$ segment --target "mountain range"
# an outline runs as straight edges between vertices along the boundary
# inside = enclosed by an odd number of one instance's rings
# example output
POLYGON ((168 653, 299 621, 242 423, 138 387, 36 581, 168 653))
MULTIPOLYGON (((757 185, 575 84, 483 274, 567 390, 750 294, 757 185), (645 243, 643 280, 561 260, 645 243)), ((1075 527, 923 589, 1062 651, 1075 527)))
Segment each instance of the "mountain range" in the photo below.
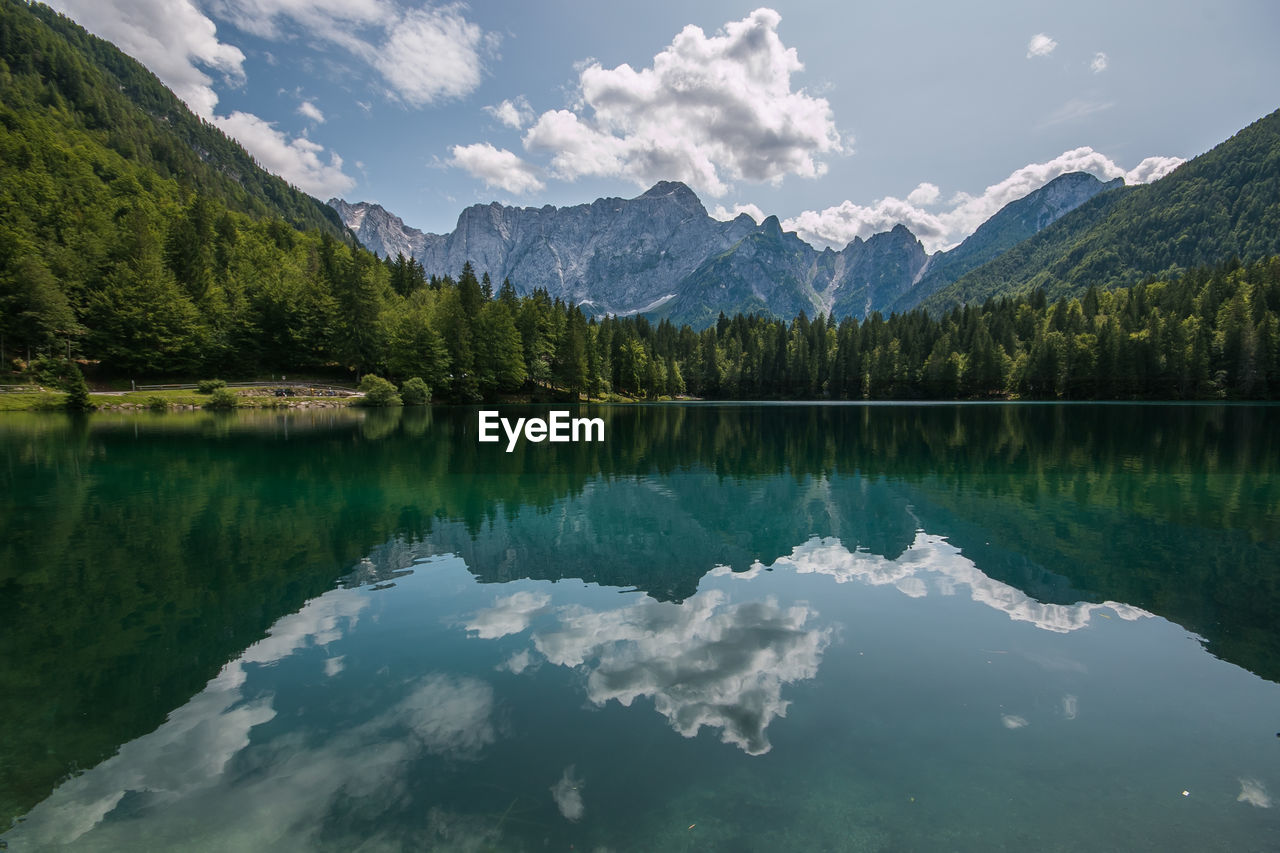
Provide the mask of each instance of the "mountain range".
POLYGON ((836 250, 813 248, 771 216, 759 224, 744 214, 727 223, 711 217, 693 191, 681 183, 661 182, 634 199, 609 198, 571 207, 516 208, 495 203, 466 208, 451 234, 427 234, 410 227, 378 205, 329 200, 346 224, 370 250, 389 256, 399 253, 416 258, 430 275, 456 275, 466 261, 497 280, 509 278, 519 293, 540 289, 596 314, 645 314, 705 328, 722 313, 758 313, 789 319, 800 313, 861 318, 922 307, 935 314, 957 305, 1044 289, 1050 298, 1083 294, 1091 285, 1111 289, 1237 258, 1247 262, 1280 253, 1280 114, 1277 110, 1151 184, 1127 187, 1120 178, 1105 183, 1086 173, 1067 173, 1001 209, 958 246, 930 255, 904 225, 836 250))
POLYGON ((366 247, 386 257, 402 255, 416 259, 430 275, 456 275, 466 261, 498 282, 508 278, 521 294, 540 289, 595 314, 644 314, 705 327, 721 313, 760 313, 786 317, 821 313, 838 318, 907 309, 1064 216, 1098 194, 1123 185, 1120 179, 1105 183, 1086 173, 1069 173, 1005 207, 954 249, 929 255, 912 232, 902 225, 864 240, 857 237, 840 251, 813 248, 771 216, 759 224, 744 213, 729 222, 712 218, 694 192, 681 182, 659 182, 635 199, 605 198, 577 206, 512 207, 495 203, 465 208, 453 233, 442 235, 421 232, 377 204, 331 199, 329 203, 366 247))

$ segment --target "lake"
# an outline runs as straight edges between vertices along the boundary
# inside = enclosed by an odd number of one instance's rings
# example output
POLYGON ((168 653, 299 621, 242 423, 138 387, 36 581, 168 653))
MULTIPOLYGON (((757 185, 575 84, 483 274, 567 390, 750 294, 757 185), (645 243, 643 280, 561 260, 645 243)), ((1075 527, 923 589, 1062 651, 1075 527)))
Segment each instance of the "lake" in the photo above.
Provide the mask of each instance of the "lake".
MULTIPOLYGON (((8 850, 847 850, 856 851, 1277 850, 1280 839, 1280 407, 1125 405, 675 405, 582 407, 607 423, 603 444, 479 444, 476 408, 69 417, 17 413, 0 419, 0 822, 8 850)), ((504 406, 508 417, 547 410, 504 406)))

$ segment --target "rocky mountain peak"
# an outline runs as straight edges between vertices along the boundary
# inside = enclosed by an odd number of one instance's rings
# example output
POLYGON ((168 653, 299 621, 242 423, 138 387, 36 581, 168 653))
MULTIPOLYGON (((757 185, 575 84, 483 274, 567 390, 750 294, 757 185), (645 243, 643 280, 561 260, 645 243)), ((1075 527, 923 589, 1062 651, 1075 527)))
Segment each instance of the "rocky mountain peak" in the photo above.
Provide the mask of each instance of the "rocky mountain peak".
POLYGON ((772 215, 758 225, 745 213, 727 222, 712 219, 695 192, 681 181, 660 181, 635 198, 601 198, 592 203, 563 207, 511 207, 495 203, 472 205, 461 212, 454 232, 440 236, 412 229, 378 205, 331 199, 330 204, 366 246, 384 256, 413 255, 431 275, 457 275, 466 261, 498 282, 508 277, 520 293, 544 288, 553 296, 588 307, 595 314, 647 313, 697 325, 712 321, 721 312, 758 312, 792 318, 797 312, 864 317, 874 311, 909 308, 942 283, 950 282, 997 250, 1030 235, 1108 186, 1087 174, 1065 175, 1001 211, 955 251, 929 256, 915 235, 902 224, 865 239, 856 237, 840 251, 814 249, 772 215), (917 287, 928 273, 928 289, 917 287))

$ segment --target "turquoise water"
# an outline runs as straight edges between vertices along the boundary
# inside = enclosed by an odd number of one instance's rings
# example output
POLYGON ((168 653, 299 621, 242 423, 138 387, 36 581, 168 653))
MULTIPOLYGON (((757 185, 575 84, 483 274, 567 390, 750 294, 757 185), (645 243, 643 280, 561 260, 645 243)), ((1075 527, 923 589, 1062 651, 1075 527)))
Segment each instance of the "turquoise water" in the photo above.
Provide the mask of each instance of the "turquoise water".
POLYGON ((9 849, 584 850, 1267 850, 1280 848, 1280 480, 1280 408, 1253 406, 592 406, 608 422, 604 445, 479 445, 474 410, 163 416, 0 418, 0 720, 0 805, 17 821, 3 837, 9 849))

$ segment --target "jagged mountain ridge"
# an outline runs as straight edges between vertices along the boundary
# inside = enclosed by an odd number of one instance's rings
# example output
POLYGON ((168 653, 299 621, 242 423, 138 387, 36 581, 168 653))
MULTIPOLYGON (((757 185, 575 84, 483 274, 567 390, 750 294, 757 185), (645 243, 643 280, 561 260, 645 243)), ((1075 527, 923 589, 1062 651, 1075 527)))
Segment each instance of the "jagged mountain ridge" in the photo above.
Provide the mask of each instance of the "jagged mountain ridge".
POLYGON ((702 327, 723 313, 763 313, 788 318, 800 313, 864 317, 875 311, 905 310, 1111 186, 1085 173, 1072 173, 1058 178, 1000 211, 955 249, 930 255, 911 231, 902 225, 864 240, 857 237, 841 250, 813 248, 771 216, 758 225, 745 214, 725 223, 710 216, 693 190, 680 182, 661 182, 634 199, 608 198, 577 206, 511 207, 493 203, 465 208, 454 231, 441 236, 413 229, 378 205, 331 199, 329 203, 368 248, 385 256, 414 256, 431 275, 457 274, 466 261, 498 282, 508 277, 521 294, 540 287, 595 314, 648 314, 702 327))

